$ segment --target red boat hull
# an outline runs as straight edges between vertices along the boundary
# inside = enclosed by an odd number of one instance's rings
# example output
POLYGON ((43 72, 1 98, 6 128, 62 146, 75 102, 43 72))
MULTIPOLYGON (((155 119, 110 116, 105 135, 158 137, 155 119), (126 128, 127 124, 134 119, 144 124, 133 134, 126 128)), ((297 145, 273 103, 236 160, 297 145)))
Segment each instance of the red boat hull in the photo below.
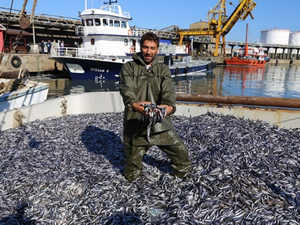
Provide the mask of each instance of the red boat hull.
POLYGON ((266 64, 266 60, 247 59, 245 59, 237 57, 233 57, 229 59, 226 59, 224 60, 226 65, 239 65, 256 66, 262 66, 266 64))

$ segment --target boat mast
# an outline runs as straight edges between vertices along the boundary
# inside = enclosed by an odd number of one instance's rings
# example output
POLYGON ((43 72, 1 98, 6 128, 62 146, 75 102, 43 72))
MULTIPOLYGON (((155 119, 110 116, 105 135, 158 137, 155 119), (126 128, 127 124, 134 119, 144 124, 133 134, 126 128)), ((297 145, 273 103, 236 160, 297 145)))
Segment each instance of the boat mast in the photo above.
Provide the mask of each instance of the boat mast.
POLYGON ((248 45, 247 41, 248 35, 248 22, 246 25, 246 33, 245 46, 245 54, 243 55, 247 56, 248 50, 248 45))

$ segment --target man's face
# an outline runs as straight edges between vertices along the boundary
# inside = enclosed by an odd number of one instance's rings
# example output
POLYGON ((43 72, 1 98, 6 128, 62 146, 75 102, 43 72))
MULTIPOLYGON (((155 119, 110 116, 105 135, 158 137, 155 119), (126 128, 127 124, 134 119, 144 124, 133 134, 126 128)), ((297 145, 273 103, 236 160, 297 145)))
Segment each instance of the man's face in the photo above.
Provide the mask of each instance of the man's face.
POLYGON ((151 64, 155 57, 158 52, 157 44, 153 41, 145 40, 142 46, 141 50, 144 61, 146 65, 151 65, 151 64))

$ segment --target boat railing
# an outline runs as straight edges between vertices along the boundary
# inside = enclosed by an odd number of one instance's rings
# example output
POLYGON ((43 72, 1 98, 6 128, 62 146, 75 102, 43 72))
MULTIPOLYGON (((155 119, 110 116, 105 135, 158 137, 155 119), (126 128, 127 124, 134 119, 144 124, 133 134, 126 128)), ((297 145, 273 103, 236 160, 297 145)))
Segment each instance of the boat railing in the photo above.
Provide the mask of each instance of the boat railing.
POLYGON ((130 17, 130 13, 128 12, 122 11, 122 15, 126 17, 130 17))
POLYGON ((102 54, 100 50, 96 48, 76 48, 76 55, 75 55, 76 57, 87 58, 92 58, 94 57, 97 58, 99 54, 100 55, 102 54))
POLYGON ((56 48, 51 48, 51 56, 64 56, 75 57, 77 53, 77 49, 79 48, 67 47, 54 47, 56 48))
POLYGON ((112 13, 121 15, 122 16, 130 18, 130 13, 128 12, 122 11, 122 10, 120 5, 110 5, 108 6, 103 6, 102 5, 101 10, 112 13))
POLYGON ((119 60, 118 56, 114 55, 99 55, 97 59, 111 61, 118 61, 119 60))
POLYGON ((52 48, 51 52, 51 56, 55 57, 56 56, 74 57, 79 58, 95 59, 113 61, 117 61, 119 60, 118 56, 114 55, 104 55, 99 51, 97 49, 89 48, 84 48, 78 47, 80 48, 72 47, 59 47, 55 48, 52 48))
MULTIPOLYGON (((132 32, 132 36, 139 37, 143 36, 145 33, 149 32, 153 32, 159 36, 161 38, 168 39, 172 38, 173 39, 177 38, 178 34, 175 32, 168 32, 157 30, 143 28, 131 27, 132 32)), ((85 35, 85 32, 88 32, 85 30, 85 26, 77 26, 75 29, 75 33, 78 37, 79 36, 85 35)), ((94 32, 93 27, 91 27, 91 28, 94 32)))
POLYGON ((82 35, 84 35, 84 26, 79 26, 75 28, 75 33, 77 36, 82 35))
MULTIPOLYGON (((76 57, 77 58, 92 58, 97 59, 115 61, 113 60, 118 60, 119 57, 110 53, 110 48, 108 48, 102 47, 101 49, 97 48, 71 47, 54 47, 56 48, 51 48, 51 56, 55 57, 56 56, 76 57)), ((159 48, 159 54, 170 55, 185 54, 181 47, 179 46, 163 44, 162 44, 159 48)), ((124 54, 124 58, 126 56, 125 52, 124 54)))

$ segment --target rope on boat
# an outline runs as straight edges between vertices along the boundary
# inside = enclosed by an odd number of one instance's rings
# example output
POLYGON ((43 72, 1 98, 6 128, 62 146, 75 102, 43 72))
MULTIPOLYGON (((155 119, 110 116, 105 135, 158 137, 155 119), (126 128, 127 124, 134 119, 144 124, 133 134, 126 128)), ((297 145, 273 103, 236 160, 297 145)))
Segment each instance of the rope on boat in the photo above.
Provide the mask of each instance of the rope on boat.
POLYGON ((19 72, 18 78, 13 79, 9 79, 9 81, 5 82, 0 82, 0 95, 10 92, 15 91, 21 89, 26 86, 28 79, 30 75, 29 76, 29 71, 26 69, 21 68, 21 69, 19 72))

